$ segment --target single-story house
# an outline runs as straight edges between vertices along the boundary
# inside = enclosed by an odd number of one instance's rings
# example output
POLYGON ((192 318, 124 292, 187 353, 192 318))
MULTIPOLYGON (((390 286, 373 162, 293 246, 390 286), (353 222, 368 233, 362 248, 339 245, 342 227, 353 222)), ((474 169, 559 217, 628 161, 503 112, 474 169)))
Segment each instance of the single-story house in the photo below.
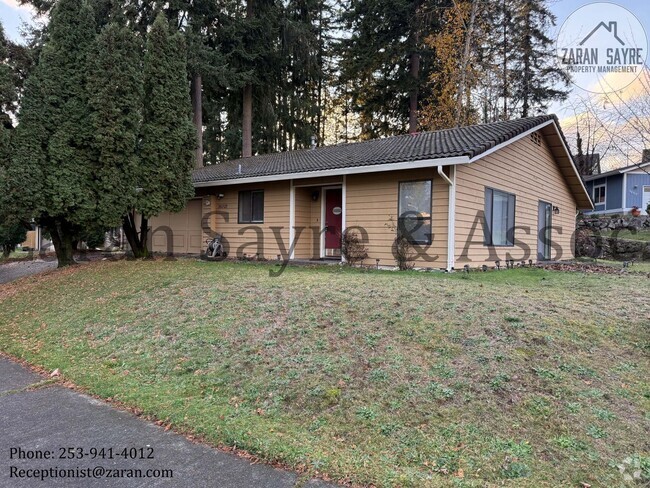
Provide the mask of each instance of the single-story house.
POLYGON ((594 205, 594 211, 584 213, 612 214, 619 214, 628 213, 635 206, 645 211, 650 201, 650 162, 643 162, 596 175, 591 175, 584 177, 586 187, 592 197, 594 205))
POLYGON ((222 234, 230 256, 299 260, 342 259, 341 236, 344 231, 353 232, 363 241, 368 253, 365 265, 395 266, 394 244, 398 230, 410 240, 417 267, 447 269, 487 264, 493 266, 495 261, 563 259, 572 258, 576 211, 594 208, 554 115, 547 115, 459 128, 389 137, 376 140, 249 157, 197 169, 192 176, 197 195, 181 213, 163 214, 151 220, 153 251, 198 254, 205 249, 205 240, 216 233, 222 234))

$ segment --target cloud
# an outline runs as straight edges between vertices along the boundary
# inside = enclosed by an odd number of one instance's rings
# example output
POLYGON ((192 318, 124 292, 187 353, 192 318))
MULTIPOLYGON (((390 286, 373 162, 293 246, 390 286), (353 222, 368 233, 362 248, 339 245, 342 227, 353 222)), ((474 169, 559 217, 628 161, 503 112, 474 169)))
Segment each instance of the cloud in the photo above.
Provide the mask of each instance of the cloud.
POLYGON ((2 3, 14 9, 20 9, 21 7, 17 0, 0 0, 2 3))
POLYGON ((1 3, 10 8, 17 11, 18 13, 27 15, 31 17, 36 16, 36 11, 30 4, 21 5, 18 0, 0 0, 0 4, 1 3))

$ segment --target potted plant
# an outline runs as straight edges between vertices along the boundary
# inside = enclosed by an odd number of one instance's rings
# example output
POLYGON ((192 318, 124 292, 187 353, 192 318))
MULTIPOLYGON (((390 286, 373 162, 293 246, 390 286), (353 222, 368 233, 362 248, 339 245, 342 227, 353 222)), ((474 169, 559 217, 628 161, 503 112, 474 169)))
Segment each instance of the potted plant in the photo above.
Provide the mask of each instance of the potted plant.
POLYGON ((633 206, 631 210, 631 214, 633 217, 637 217, 640 216, 641 212, 640 208, 637 206, 633 206))

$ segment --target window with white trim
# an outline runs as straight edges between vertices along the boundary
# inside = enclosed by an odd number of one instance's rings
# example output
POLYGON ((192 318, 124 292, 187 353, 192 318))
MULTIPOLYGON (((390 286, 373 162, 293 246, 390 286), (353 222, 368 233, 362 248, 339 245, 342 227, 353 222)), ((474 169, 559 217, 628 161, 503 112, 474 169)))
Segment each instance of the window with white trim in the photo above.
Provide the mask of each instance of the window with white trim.
POLYGON ((607 185, 603 184, 602 185, 598 185, 593 187, 594 204, 605 204, 606 200, 606 186, 607 185))

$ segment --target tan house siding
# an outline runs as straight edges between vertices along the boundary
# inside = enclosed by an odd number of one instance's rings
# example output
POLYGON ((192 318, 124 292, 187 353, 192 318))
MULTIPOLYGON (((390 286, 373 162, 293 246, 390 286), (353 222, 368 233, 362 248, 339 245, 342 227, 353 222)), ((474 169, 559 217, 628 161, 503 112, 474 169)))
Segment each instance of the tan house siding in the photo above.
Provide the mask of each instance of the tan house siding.
POLYGON ((455 256, 457 269, 466 264, 473 266, 482 264, 493 265, 495 256, 501 260, 512 259, 516 261, 532 259, 537 261, 537 234, 538 204, 540 199, 560 208, 560 215, 553 215, 553 245, 562 249, 561 254, 554 248, 551 259, 569 259, 573 257, 572 238, 575 227, 576 203, 543 137, 541 147, 534 143, 531 136, 527 136, 471 164, 457 166, 456 188, 455 256), (516 195, 515 217, 515 247, 488 247, 483 245, 483 224, 476 212, 484 212, 484 198, 485 187, 489 187, 516 195), (521 227, 529 229, 528 235, 521 227))
POLYGON ((150 243, 152 252, 186 254, 184 253, 199 254, 205 247, 205 241, 209 237, 208 229, 202 227, 202 218, 205 212, 209 212, 210 207, 204 205, 204 199, 198 198, 189 201, 184 209, 176 213, 165 212, 150 219, 149 224, 151 228, 150 243))
POLYGON ((38 231, 36 230, 31 230, 26 233, 26 237, 25 241, 19 246, 24 249, 36 250, 38 246, 37 245, 37 241, 38 231))
POLYGON ((342 185, 343 179, 341 176, 333 176, 331 177, 303 178, 294 180, 294 186, 310 186, 314 187, 323 186, 335 186, 342 185))
POLYGON ((297 259, 310 259, 314 257, 318 257, 318 254, 314 255, 313 248, 313 233, 311 228, 312 222, 312 191, 308 188, 295 188, 295 226, 296 243, 293 256, 297 259))
POLYGON ((216 233, 223 234, 227 252, 233 257, 254 256, 259 253, 262 258, 277 260, 277 254, 285 254, 289 252, 289 181, 243 185, 223 186, 200 190, 202 198, 191 200, 183 211, 177 214, 164 213, 151 220, 152 230, 160 229, 152 235, 152 251, 157 252, 167 252, 167 237, 161 226, 169 226, 174 230, 173 253, 200 253, 206 249, 205 241, 216 233), (264 223, 238 223, 238 210, 239 192, 247 190, 264 190, 264 223), (201 243, 188 247, 184 244, 188 237, 188 231, 192 243, 201 243), (255 228, 260 230, 260 239, 256 232, 255 228), (205 205, 206 199, 211 205, 205 205), (197 232, 202 238, 196 238, 197 232), (287 250, 281 250, 284 245, 287 250), (223 197, 217 198, 220 193, 223 197))
POLYGON ((435 268, 445 268, 447 259, 448 184, 437 174, 436 168, 422 169, 355 175, 348 175, 346 181, 346 224, 348 228, 358 226, 366 230, 368 237, 368 258, 364 264, 374 265, 379 258, 381 265, 394 266, 395 262, 392 252, 392 247, 396 233, 387 226, 391 217, 396 223, 398 208, 398 196, 399 182, 405 181, 433 179, 432 202, 432 219, 433 245, 425 252, 433 261, 427 261, 421 258, 417 260, 417 266, 435 268))
POLYGON ((239 185, 218 187, 215 192, 221 193, 225 196, 217 201, 217 211, 213 220, 213 230, 223 235, 228 244, 228 251, 231 256, 243 257, 243 255, 254 256, 259 253, 260 257, 268 259, 276 259, 278 254, 285 255, 289 250, 289 206, 290 202, 289 181, 280 181, 255 184, 239 185), (238 223, 238 206, 239 192, 248 190, 264 190, 264 223, 238 223), (260 230, 259 239, 255 228, 260 230))

